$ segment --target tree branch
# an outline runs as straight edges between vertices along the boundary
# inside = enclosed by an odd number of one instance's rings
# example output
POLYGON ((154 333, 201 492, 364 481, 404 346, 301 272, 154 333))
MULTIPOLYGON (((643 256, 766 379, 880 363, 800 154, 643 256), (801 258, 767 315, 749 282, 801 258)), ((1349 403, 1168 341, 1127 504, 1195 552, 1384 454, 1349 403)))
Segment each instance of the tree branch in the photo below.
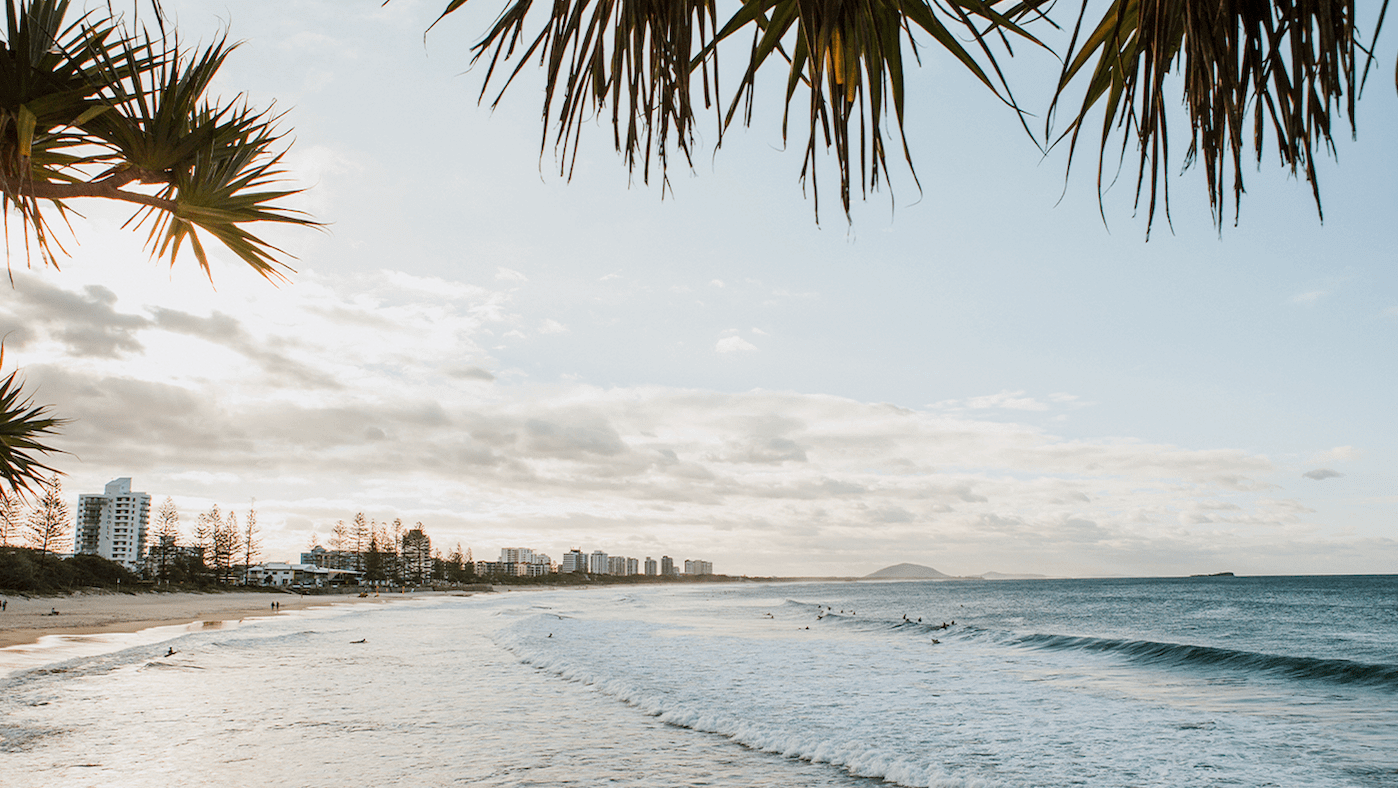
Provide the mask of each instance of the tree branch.
POLYGON ((134 180, 145 181, 140 172, 128 170, 94 182, 73 183, 29 182, 16 188, 8 182, 0 182, 0 190, 12 198, 28 198, 60 201, 66 199, 80 197, 90 197, 110 199, 145 205, 174 213, 178 206, 176 201, 135 192, 124 191, 118 187, 134 180))

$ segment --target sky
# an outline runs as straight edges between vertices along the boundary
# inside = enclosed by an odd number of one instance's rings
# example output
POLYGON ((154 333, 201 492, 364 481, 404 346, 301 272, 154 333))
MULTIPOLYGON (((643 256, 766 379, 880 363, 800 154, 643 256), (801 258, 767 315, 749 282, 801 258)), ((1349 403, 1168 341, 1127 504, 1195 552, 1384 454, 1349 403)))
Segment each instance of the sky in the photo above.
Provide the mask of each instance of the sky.
MULTIPOLYGON (((7 367, 19 366, 34 399, 71 420, 56 443, 69 499, 126 475, 158 505, 171 496, 187 531, 211 504, 242 515, 254 501, 266 560, 289 560, 353 515, 422 524, 436 546, 492 561, 501 547, 708 559, 721 574, 851 577, 907 560, 953 574, 1116 575, 1370 573, 1398 572, 1398 265, 1398 155, 1385 132, 1398 122, 1398 94, 1380 77, 1359 102, 1359 138, 1337 135, 1337 159, 1320 166, 1325 218, 1320 222, 1306 184, 1277 167, 1271 151, 1248 179, 1238 224, 1214 228, 1198 171, 1172 176, 1170 224, 1133 216, 1129 176, 1108 191, 1099 214, 1091 159, 1065 183, 1063 150, 1042 155, 1009 112, 947 59, 931 53, 910 80, 907 130, 921 188, 902 170, 844 220, 828 181, 819 222, 799 180, 803 139, 782 145, 778 96, 765 84, 753 128, 732 131, 716 151, 712 124, 702 128, 693 169, 674 168, 669 192, 629 176, 603 124, 588 126, 572 180, 560 177, 552 150, 540 154, 539 81, 532 67, 496 110, 476 104, 482 76, 468 58, 499 6, 478 0, 424 36, 442 0, 164 1, 185 41, 207 41, 224 29, 241 42, 214 89, 283 111, 294 142, 285 162, 303 192, 291 203, 328 224, 323 231, 275 229, 268 234, 294 256, 289 282, 274 286, 226 254, 216 254, 211 282, 190 257, 171 267, 151 259, 120 209, 84 203, 60 270, 25 264, 22 249, 11 248, 12 289, 0 301, 7 367)), ((1023 102, 1044 104, 1056 63, 1030 52, 1016 68, 1023 102)))

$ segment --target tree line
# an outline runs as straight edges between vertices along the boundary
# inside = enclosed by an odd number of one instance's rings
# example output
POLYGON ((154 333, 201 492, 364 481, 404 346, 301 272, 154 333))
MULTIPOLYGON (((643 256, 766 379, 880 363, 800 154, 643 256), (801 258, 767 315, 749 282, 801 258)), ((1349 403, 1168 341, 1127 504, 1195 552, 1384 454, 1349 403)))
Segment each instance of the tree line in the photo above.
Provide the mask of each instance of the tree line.
POLYGON ((147 571, 151 579, 161 583, 235 584, 248 582, 249 569, 261 554, 261 542, 255 507, 251 504, 241 522, 236 512, 230 509, 225 515, 216 503, 206 512, 198 513, 192 534, 187 536, 181 532, 179 510, 168 496, 158 509, 148 531, 147 571))
POLYGON ((459 541, 449 554, 444 555, 440 549, 433 550, 431 539, 420 521, 409 529, 400 518, 382 522, 368 518, 360 511, 347 523, 343 520, 336 521, 325 546, 320 545, 318 535, 313 534, 309 546, 310 553, 315 554, 318 548, 324 551, 320 559, 330 568, 363 572, 362 578, 366 583, 393 585, 421 585, 436 581, 456 583, 475 581, 474 562, 469 548, 464 550, 459 541))
POLYGON ((72 533, 69 508, 64 500, 59 476, 55 476, 39 481, 39 494, 32 505, 26 505, 22 497, 17 491, 0 486, 0 547, 27 547, 40 551, 41 556, 51 553, 65 552, 70 546, 72 533))

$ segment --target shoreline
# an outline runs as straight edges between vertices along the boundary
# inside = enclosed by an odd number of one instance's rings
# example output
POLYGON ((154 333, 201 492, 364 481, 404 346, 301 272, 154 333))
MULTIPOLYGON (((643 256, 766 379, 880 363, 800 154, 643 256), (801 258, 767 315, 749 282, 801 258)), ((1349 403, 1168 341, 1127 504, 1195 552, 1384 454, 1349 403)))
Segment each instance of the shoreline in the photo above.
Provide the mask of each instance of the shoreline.
POLYGON ((384 603, 391 600, 446 593, 470 593, 428 591, 360 598, 357 593, 312 595, 240 591, 222 592, 154 592, 136 593, 114 592, 84 593, 47 597, 5 596, 6 608, 0 615, 0 649, 37 644, 42 637, 57 635, 70 636, 133 633, 159 626, 189 624, 200 621, 224 621, 275 615, 279 612, 305 609, 339 603, 384 603), (280 603, 279 609, 272 609, 272 602, 280 603))

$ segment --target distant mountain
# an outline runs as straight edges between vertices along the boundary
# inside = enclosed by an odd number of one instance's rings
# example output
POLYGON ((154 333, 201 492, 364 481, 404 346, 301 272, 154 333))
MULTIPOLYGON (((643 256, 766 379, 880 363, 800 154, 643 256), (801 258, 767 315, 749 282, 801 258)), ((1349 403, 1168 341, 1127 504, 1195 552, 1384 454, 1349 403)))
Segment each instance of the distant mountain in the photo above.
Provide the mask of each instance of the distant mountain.
POLYGON ((934 569, 926 566, 909 563, 902 563, 889 566, 868 575, 861 579, 931 579, 948 578, 949 576, 934 569))

